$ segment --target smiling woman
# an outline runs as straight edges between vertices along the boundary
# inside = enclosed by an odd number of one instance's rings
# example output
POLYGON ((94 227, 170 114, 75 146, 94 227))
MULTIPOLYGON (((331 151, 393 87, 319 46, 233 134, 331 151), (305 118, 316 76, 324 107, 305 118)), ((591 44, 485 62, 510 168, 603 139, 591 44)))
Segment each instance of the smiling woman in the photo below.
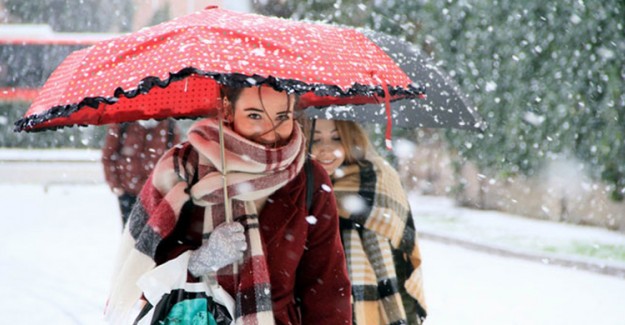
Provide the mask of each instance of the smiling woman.
MULTIPOLYGON (((312 141, 312 157, 319 162, 331 177, 339 210, 340 229, 352 285, 353 324, 421 324, 427 315, 421 270, 421 259, 416 232, 407 198, 397 172, 372 149, 366 134, 359 125, 351 121, 317 120, 312 141)), ((305 134, 309 134, 312 125, 304 120, 305 134)))
POLYGON ((317 122, 312 141, 312 157, 319 162, 329 175, 333 175, 336 169, 344 163, 346 154, 344 147, 340 140, 342 140, 333 120, 319 120, 317 122))

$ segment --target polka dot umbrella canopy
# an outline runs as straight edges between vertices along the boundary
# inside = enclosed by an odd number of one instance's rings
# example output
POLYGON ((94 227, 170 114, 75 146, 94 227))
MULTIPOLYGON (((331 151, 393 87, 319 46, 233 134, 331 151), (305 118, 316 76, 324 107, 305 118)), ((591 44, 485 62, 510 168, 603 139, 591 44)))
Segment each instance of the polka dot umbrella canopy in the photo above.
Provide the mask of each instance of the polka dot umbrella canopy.
POLYGON ((239 86, 269 85, 277 89, 301 95, 299 107, 324 107, 332 105, 376 103, 422 97, 424 92, 387 54, 358 30, 317 23, 303 22, 251 14, 238 13, 209 6, 204 10, 126 35, 100 42, 92 46, 72 53, 61 63, 48 79, 24 116, 15 123, 15 131, 36 131, 76 125, 98 125, 148 119, 198 117, 216 115, 220 102, 220 85, 239 86))

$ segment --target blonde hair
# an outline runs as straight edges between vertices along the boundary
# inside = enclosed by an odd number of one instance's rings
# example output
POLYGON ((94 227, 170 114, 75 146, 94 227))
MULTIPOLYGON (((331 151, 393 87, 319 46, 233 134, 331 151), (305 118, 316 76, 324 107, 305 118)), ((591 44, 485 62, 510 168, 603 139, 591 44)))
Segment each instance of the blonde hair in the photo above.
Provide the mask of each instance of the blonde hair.
MULTIPOLYGON (((357 163, 368 155, 373 153, 372 147, 367 134, 363 128, 353 121, 339 120, 333 120, 342 145, 345 152, 345 164, 352 164, 357 163)), ((310 119, 301 118, 300 123, 303 128, 307 143, 308 144, 311 139, 309 139, 312 123, 310 119)))

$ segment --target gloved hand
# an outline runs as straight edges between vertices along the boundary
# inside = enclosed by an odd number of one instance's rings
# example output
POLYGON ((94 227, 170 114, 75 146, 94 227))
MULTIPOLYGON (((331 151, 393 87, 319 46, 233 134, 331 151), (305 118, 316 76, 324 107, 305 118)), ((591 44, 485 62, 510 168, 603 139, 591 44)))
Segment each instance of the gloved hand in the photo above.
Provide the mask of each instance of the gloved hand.
POLYGON ((202 246, 191 252, 188 269, 194 276, 199 277, 218 270, 243 258, 243 253, 247 248, 247 244, 243 225, 237 221, 230 223, 224 223, 215 228, 208 239, 203 241, 202 246))

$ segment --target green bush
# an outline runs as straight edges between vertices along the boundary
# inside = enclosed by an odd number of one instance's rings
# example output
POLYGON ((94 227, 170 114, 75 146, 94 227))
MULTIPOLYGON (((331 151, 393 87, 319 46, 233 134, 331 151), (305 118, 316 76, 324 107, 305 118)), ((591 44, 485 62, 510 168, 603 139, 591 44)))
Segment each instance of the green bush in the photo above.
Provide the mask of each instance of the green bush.
POLYGON ((356 26, 365 26, 402 37, 423 47, 459 84, 470 97, 489 126, 484 134, 452 130, 445 131, 446 137, 463 158, 476 163, 483 173, 494 177, 519 174, 534 175, 546 163, 561 156, 572 157, 583 162, 582 170, 596 179, 602 179, 612 185, 612 198, 622 201, 625 190, 625 58, 625 32, 624 28, 625 2, 617 0, 597 1, 548 1, 538 0, 516 1, 425 1, 403 0, 365 2, 352 0, 334 1, 326 0, 291 3, 275 0, 268 0, 261 11, 278 13, 287 16, 328 21, 356 26))

